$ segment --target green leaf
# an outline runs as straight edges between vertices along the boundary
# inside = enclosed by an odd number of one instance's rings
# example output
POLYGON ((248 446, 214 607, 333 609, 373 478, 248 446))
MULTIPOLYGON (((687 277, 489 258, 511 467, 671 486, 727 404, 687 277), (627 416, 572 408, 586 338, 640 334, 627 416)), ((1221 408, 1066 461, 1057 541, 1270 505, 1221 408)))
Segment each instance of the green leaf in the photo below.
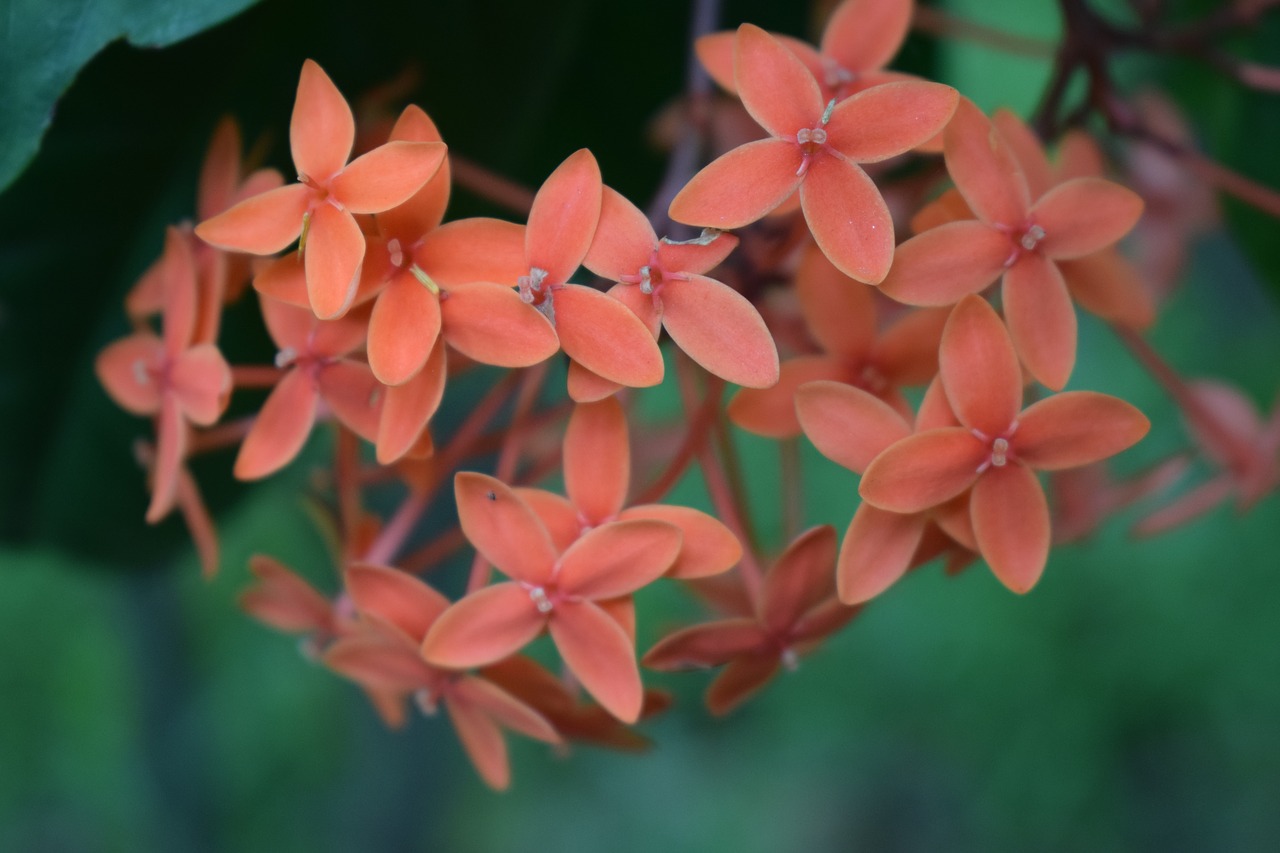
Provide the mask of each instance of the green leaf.
POLYGON ((78 73, 102 48, 121 37, 140 47, 163 47, 196 34, 241 12, 257 0, 187 0, 177 3, 166 0, 60 0, 54 4, 39 0, 0 0, 0 141, 0 191, 9 185, 35 155, 43 136, 52 121, 56 103, 78 73))

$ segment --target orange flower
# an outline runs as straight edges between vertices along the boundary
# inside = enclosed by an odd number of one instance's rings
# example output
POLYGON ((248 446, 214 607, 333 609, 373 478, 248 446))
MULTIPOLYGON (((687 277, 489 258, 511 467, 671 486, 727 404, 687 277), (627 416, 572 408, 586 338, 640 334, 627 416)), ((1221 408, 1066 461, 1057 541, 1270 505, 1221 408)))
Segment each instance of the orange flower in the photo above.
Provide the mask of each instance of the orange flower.
POLYGON ((744 106, 772 137, 744 144, 709 164, 684 187, 671 203, 670 216, 677 221, 723 229, 741 227, 762 218, 799 190, 802 212, 819 247, 843 273, 862 282, 879 283, 888 272, 894 251, 894 224, 880 192, 857 163, 877 162, 902 153, 935 135, 947 122, 956 106, 956 90, 939 84, 912 81, 888 83, 863 91, 841 102, 824 102, 816 79, 796 56, 766 31, 745 23, 736 34, 735 73, 744 106))

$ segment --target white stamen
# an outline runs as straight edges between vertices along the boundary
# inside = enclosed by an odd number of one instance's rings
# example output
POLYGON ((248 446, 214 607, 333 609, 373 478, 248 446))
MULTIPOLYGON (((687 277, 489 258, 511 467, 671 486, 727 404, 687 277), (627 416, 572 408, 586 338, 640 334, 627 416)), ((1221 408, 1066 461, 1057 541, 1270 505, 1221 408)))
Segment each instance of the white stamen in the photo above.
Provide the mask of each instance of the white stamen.
POLYGON ((1009 443, 1007 439, 1003 438, 996 438, 992 444, 991 464, 996 467, 1003 467, 1007 462, 1007 456, 1009 448, 1009 443))
POLYGON ((135 381, 140 385, 146 385, 150 384, 150 378, 145 361, 142 359, 136 359, 132 364, 132 371, 135 381))
POLYGON ((529 591, 530 597, 539 613, 550 613, 553 609, 553 604, 547 596, 544 587, 532 587, 529 591))
POLYGON ((297 359, 298 355, 297 351, 292 347, 285 347, 276 354, 274 361, 276 367, 282 369, 290 365, 297 359))
POLYGON ((1031 225, 1022 236, 1020 240, 1021 247, 1027 251, 1031 251, 1035 249, 1038 244, 1046 235, 1045 229, 1038 225, 1031 225))
POLYGON ((388 242, 386 247, 390 255, 392 265, 398 267, 402 266, 404 259, 404 253, 400 241, 394 238, 388 242))
POLYGON ((651 267, 647 265, 640 268, 639 272, 641 277, 639 285, 642 293, 651 294, 653 291, 651 276, 651 267))

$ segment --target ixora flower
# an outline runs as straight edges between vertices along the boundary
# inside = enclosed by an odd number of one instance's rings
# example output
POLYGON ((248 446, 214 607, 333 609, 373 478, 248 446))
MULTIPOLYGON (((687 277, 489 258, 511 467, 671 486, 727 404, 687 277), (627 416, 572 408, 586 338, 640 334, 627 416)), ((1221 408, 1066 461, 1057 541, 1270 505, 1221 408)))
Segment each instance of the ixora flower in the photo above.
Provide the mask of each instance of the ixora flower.
POLYGON ((538 516, 512 489, 493 477, 464 471, 455 478, 455 494, 462 530, 481 555, 515 580, 486 587, 461 599, 437 619, 423 641, 422 654, 431 665, 455 669, 483 666, 509 657, 547 629, 567 666, 583 686, 604 708, 625 722, 635 722, 642 708, 643 692, 630 634, 600 603, 631 594, 664 574, 676 559, 681 547, 681 532, 672 524, 646 519, 607 523, 588 532, 561 553, 538 516))
POLYGON ((1023 377, 1011 340, 995 311, 981 297, 967 296, 955 307, 944 331, 939 357, 941 381, 959 426, 926 430, 894 442, 869 464, 858 489, 864 500, 880 509, 903 514, 918 513, 946 502, 970 490, 970 512, 977 548, 998 578, 1014 592, 1025 593, 1033 587, 1044 570, 1050 544, 1050 518, 1045 495, 1035 473, 1082 466, 1114 455, 1138 442, 1149 430, 1149 421, 1135 407, 1119 399, 1094 392, 1067 392, 1050 396, 1022 410, 1023 377))
POLYGON ((441 142, 391 141, 348 163, 356 135, 351 108, 328 76, 313 60, 303 64, 290 129, 291 150, 300 182, 259 194, 198 225, 195 231, 200 238, 222 249, 264 255, 282 251, 302 235, 300 250, 305 262, 306 281, 312 309, 320 319, 331 319, 346 313, 355 295, 366 247, 365 237, 353 214, 369 214, 388 210, 408 200, 438 171, 447 151, 441 142))
POLYGON ((889 271, 895 244, 893 222, 880 192, 858 163, 877 162, 901 154, 934 136, 950 119, 959 97, 953 88, 934 83, 911 81, 885 83, 838 102, 824 101, 815 77, 789 49, 762 29, 745 23, 737 32, 735 74, 744 107, 772 137, 744 144, 714 161, 693 177, 672 201, 669 213, 677 221, 723 229, 738 228, 760 219, 799 191, 803 214, 819 247, 843 273, 862 282, 879 283, 889 271))

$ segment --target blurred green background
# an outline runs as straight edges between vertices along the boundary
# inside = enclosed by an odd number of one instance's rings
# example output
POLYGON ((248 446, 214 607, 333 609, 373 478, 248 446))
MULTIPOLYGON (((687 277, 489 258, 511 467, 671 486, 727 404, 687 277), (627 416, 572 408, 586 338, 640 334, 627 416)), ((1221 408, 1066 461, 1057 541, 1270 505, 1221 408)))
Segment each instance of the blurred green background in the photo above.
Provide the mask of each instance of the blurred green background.
MULTIPOLYGON (((710 720, 698 703, 702 675, 652 679, 677 691, 678 708, 644 727, 657 746, 641 758, 579 748, 565 761, 538 744, 514 743, 514 789, 494 796, 476 779, 444 720, 416 718, 403 733, 387 733, 357 691, 302 658, 293 642, 254 623, 235 606, 251 552, 266 551, 318 578, 332 578, 331 564, 298 496, 309 480, 305 461, 269 483, 246 488, 231 483, 227 454, 203 460, 195 469, 219 516, 224 570, 211 584, 202 581, 180 523, 142 524, 146 496, 128 447, 148 426, 113 409, 91 375, 95 352, 127 331, 119 300, 160 248, 165 224, 191 214, 197 166, 218 115, 233 112, 276 165, 287 167, 286 127, 301 60, 316 58, 350 97, 415 66, 422 82, 415 94, 456 152, 533 187, 572 149, 591 147, 609 183, 643 204, 665 165, 644 139, 645 124, 683 85, 689 4, 663 0, 639 8, 572 0, 535 4, 261 2, 225 23, 159 50, 112 40, 125 29, 147 44, 201 31, 246 3, 42 3, 0 1, 0 130, 10 166, 34 139, 18 118, 74 74, 36 158, 0 201, 0 628, 0 851, 301 850, 1273 850, 1280 846, 1280 585, 1274 553, 1280 512, 1273 496, 1242 518, 1225 509, 1157 540, 1129 540, 1125 514, 1088 542, 1055 551, 1043 582, 1024 600, 1010 595, 981 567, 950 580, 933 568, 912 575, 821 651, 728 720, 710 720)), ((1269 404, 1280 372, 1276 222, 1231 209, 1233 229, 1204 239, 1152 338, 1181 371, 1224 378, 1269 404)), ((1201 139, 1228 162, 1276 185, 1274 153, 1280 103, 1248 95, 1193 66, 1132 63, 1124 73, 1165 86, 1192 109, 1201 139)), ((987 106, 1034 107, 1049 63, 913 36, 897 65, 940 76, 987 106)), ((1075 386, 1119 394, 1143 407, 1156 425, 1130 468, 1187 445, 1174 407, 1103 329, 1085 319, 1075 386)), ((1026 35, 1054 36, 1058 23, 1052 2, 952 0, 948 11, 1026 35)), ((855 479, 806 451, 810 520, 845 527, 855 505, 855 479)), ((725 2, 721 20, 812 36, 814 14, 803 3, 725 2)), ((775 546, 782 534, 768 502, 776 487, 776 459, 767 445, 742 437, 759 526, 775 546)), ((654 589, 641 602, 642 646, 697 610, 676 589, 654 589)), ((269 350, 251 309, 232 317, 226 344, 235 361, 262 359, 269 350)), ((1235 49, 1265 51, 1277 44, 1272 20, 1235 49)), ((496 212, 459 192, 450 215, 496 212)), ((701 501, 696 483, 684 483, 676 499, 701 501)), ((1172 3, 1185 16, 1210 4, 1172 3)))

